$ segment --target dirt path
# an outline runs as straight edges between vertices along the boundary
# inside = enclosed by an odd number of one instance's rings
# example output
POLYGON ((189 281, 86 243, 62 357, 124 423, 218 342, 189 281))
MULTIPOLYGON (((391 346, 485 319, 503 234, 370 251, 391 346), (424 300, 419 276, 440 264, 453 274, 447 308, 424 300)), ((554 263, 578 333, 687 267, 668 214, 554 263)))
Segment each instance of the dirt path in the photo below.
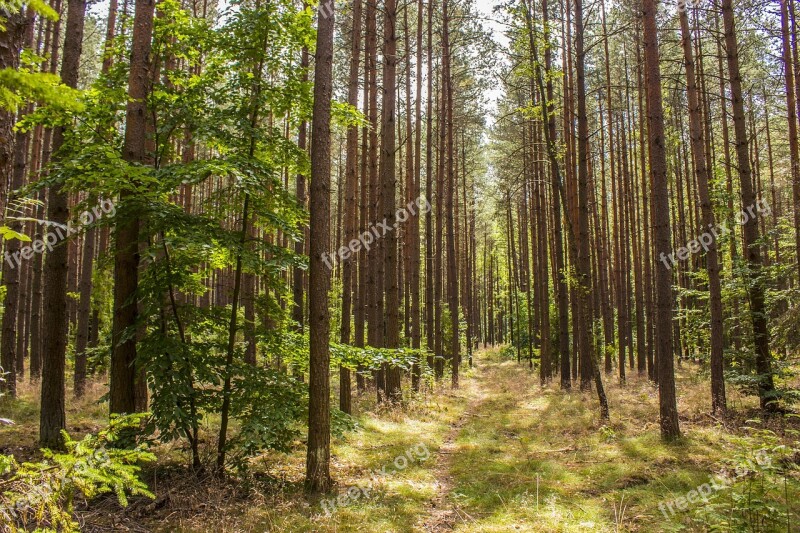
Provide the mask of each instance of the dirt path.
POLYGON ((462 388, 466 393, 468 405, 461 417, 452 425, 443 443, 437 452, 435 465, 432 470, 436 480, 437 494, 428 507, 419 526, 419 531, 434 533, 452 531, 458 522, 469 519, 469 515, 455 502, 450 498, 453 488, 453 477, 450 472, 452 462, 459 449, 457 441, 462 429, 472 418, 478 414, 487 397, 482 384, 482 374, 479 368, 473 377, 463 381, 462 388))

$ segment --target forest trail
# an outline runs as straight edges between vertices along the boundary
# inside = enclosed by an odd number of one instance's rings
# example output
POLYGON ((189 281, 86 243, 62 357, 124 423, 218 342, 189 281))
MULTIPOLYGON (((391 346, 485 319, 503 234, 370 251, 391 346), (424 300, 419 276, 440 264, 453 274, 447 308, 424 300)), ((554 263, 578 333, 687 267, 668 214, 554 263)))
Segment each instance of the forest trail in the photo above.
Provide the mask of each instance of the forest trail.
MULTIPOLYGON (((658 506, 707 481, 720 457, 718 434, 698 427, 689 441, 672 447, 659 443, 657 424, 641 421, 657 419, 655 390, 647 381, 632 377, 624 389, 610 379, 607 390, 614 409, 612 421, 604 426, 597 416, 596 396, 588 393, 562 393, 557 383, 541 388, 537 374, 512 360, 502 359, 496 349, 476 353, 474 368, 463 376, 457 398, 463 409, 459 414, 452 413, 447 426, 435 428, 441 443, 422 467, 425 471, 388 489, 371 512, 392 514, 393 494, 415 491, 415 479, 427 479, 427 497, 416 500, 423 505, 404 516, 406 521, 414 516, 412 523, 392 520, 385 514, 380 523, 392 532, 565 531, 665 531, 664 527, 686 525, 690 514, 703 511, 698 507, 672 516, 668 525, 658 506)), ((335 531, 350 531, 347 520, 342 520, 335 531)))
POLYGON ((599 420, 595 394, 560 390, 557 382, 542 388, 537 373, 505 356, 501 347, 476 352, 474 369, 463 368, 460 389, 451 390, 447 376, 437 388, 412 398, 402 409, 376 407, 371 394, 358 396, 357 426, 334 438, 332 460, 337 483, 334 491, 320 499, 307 499, 301 488, 303 452, 265 457, 249 488, 178 483, 184 478, 152 484, 160 496, 176 502, 152 513, 150 499, 144 499, 120 516, 133 531, 180 532, 262 533, 266 531, 306 533, 377 532, 385 533, 502 532, 659 532, 684 528, 693 532, 697 514, 724 511, 734 492, 726 489, 711 495, 712 506, 696 505, 665 518, 662 509, 717 475, 728 461, 742 453, 743 441, 723 428, 705 425, 709 392, 693 375, 697 369, 686 364, 678 371, 686 439, 670 446, 659 440, 656 389, 646 379, 633 375, 622 388, 614 378, 606 381, 613 419, 606 424, 599 420), (257 489, 266 480, 283 480, 280 488, 272 483, 257 489))
POLYGON ((422 531, 433 533, 453 530, 455 524, 470 516, 452 499, 453 483, 451 469, 454 456, 460 453, 460 447, 457 442, 463 428, 473 418, 477 416, 488 416, 482 412, 482 407, 487 397, 484 386, 484 375, 478 367, 472 377, 461 387, 466 389, 469 399, 469 404, 465 411, 451 427, 443 443, 436 454, 436 462, 432 470, 435 477, 436 496, 426 509, 425 519, 421 527, 422 531))
MULTIPOLYGON (((579 469, 574 475, 585 475, 584 461, 577 456, 591 447, 581 444, 579 435, 586 437, 598 433, 593 421, 593 397, 577 393, 567 397, 554 387, 540 388, 537 375, 513 361, 498 359, 496 351, 479 351, 475 358, 475 367, 462 381, 460 392, 466 396, 467 408, 451 425, 435 456, 430 472, 435 478, 435 494, 414 531, 436 533, 451 531, 549 531, 543 516, 546 512, 554 521, 552 530, 561 530, 556 521, 573 525, 576 531, 604 531, 613 527, 602 505, 594 506, 587 496, 591 492, 592 476, 588 475, 568 491, 560 505, 570 510, 559 509, 553 489, 570 470, 579 469), (571 405, 571 416, 564 418, 563 403, 571 405), (537 527, 527 517, 536 515, 537 527), (594 513, 607 516, 600 521, 594 513)), ((612 514, 619 513, 615 506, 608 504, 612 514)))

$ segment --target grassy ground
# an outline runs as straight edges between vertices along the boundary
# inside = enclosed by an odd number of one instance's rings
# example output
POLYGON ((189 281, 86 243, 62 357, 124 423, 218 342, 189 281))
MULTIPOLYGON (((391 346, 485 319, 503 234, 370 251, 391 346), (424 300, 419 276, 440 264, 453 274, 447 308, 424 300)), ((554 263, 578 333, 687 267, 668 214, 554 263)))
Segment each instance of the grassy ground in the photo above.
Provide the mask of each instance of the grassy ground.
MULTIPOLYGON (((737 414, 724 422, 708 416, 708 384, 692 366, 679 369, 678 387, 683 439, 676 444, 662 444, 658 432, 657 391, 651 384, 634 376, 624 388, 608 379, 611 422, 599 422, 596 397, 585 392, 562 393, 556 384, 543 388, 525 366, 500 358, 498 351, 488 350, 476 355, 476 368, 463 373, 460 390, 444 389, 417 396, 404 409, 377 410, 371 396, 358 399, 357 429, 333 441, 332 470, 337 482, 336 492, 320 500, 308 500, 302 492, 304 452, 302 446, 290 455, 266 455, 257 459, 246 482, 218 482, 189 476, 169 458, 182 456, 182 451, 172 446, 159 451, 160 463, 145 474, 158 499, 134 502, 127 510, 120 510, 111 500, 93 504, 82 516, 87 530, 174 531, 190 532, 311 531, 316 532, 527 531, 558 532, 706 530, 691 519, 710 509, 723 516, 739 488, 718 490, 713 505, 692 504, 671 514, 666 506, 730 468, 729 461, 752 453, 759 446, 742 427, 761 427, 763 422, 747 420, 757 402, 729 390, 729 402, 737 414)), ((35 437, 35 411, 22 396, 9 415, 22 423, 13 430, 0 430, 0 446, 25 450, 25 443, 35 437)), ((766 488, 776 504, 794 502, 788 524, 767 525, 756 515, 754 531, 800 531, 800 496, 796 478, 784 486, 766 488)), ((80 430, 102 424, 103 407, 86 401, 70 407, 70 425, 80 430)), ((770 425, 787 440, 793 438, 784 418, 770 425)))

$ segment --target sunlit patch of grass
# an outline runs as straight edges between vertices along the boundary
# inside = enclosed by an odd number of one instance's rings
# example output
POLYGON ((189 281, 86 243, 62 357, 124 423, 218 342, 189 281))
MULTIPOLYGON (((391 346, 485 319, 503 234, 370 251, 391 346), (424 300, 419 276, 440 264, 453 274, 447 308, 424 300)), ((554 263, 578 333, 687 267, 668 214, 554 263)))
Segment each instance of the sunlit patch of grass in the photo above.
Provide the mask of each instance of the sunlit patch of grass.
MULTIPOLYGON (((17 396, 14 400, 7 396, 0 398, 0 417, 14 421, 14 426, 0 426, 0 449, 4 449, 26 457, 38 455, 38 433, 40 409, 39 409, 41 389, 39 382, 32 382, 27 378, 17 380, 17 396)), ((87 382, 84 396, 79 399, 75 398, 72 389, 72 378, 68 374, 67 379, 65 406, 67 425, 66 430, 74 438, 80 438, 86 434, 96 432, 108 423, 108 403, 99 400, 107 393, 107 385, 98 381, 91 380, 87 382)))
POLYGON ((706 416, 703 421, 683 420, 684 439, 667 445, 659 437, 657 389, 642 376, 632 375, 624 386, 612 377, 605 378, 611 409, 611 421, 604 424, 598 417, 597 398, 590 393, 560 391, 556 382, 540 388, 537 377, 510 360, 500 361, 475 376, 486 387, 488 399, 462 429, 452 465, 454 484, 452 501, 466 512, 456 530, 461 531, 636 531, 666 531, 681 525, 681 515, 665 526, 658 504, 679 496, 708 481, 722 460, 735 450, 729 430, 707 418, 707 389, 708 382, 694 382, 679 371, 681 415, 706 416))
POLYGON ((249 504, 227 504, 212 515, 204 512, 192 518, 164 523, 156 530, 195 532, 207 531, 256 532, 271 531, 331 533, 345 531, 413 532, 438 490, 432 470, 436 460, 436 454, 451 426, 461 415, 466 405, 466 390, 434 397, 422 393, 403 409, 382 410, 379 415, 363 406, 371 404, 371 399, 361 398, 364 402, 357 411, 358 429, 332 441, 332 472, 336 485, 330 494, 312 498, 306 496, 301 489, 304 470, 304 450, 300 449, 290 455, 266 454, 254 464, 254 468, 266 470, 272 476, 290 481, 281 490, 254 493, 249 504), (345 505, 329 507, 331 514, 327 514, 320 502, 347 492, 349 487, 369 487, 369 497, 361 497, 348 500, 345 505), (393 463, 398 456, 409 458, 408 451, 414 459, 404 468, 398 469, 393 463), (419 444, 424 444, 429 455, 425 461, 419 460, 423 454, 419 444), (375 477, 373 472, 387 466, 387 475, 375 477))

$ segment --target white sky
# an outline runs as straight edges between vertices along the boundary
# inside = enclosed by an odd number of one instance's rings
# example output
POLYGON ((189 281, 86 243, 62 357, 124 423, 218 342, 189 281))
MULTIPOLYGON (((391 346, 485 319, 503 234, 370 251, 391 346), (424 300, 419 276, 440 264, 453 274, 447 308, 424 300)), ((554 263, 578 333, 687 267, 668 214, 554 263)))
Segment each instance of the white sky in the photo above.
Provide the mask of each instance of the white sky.
MULTIPOLYGON (((475 0, 476 7, 483 17, 482 25, 492 33, 494 40, 500 44, 504 49, 508 44, 508 39, 506 38, 504 25, 497 19, 498 15, 493 12, 493 8, 501 3, 497 0, 475 0)), ((492 114, 496 111, 496 102, 503 95, 502 85, 499 80, 491 88, 486 95, 489 100, 492 114)), ((494 122, 494 117, 487 117, 490 127, 494 122)))

